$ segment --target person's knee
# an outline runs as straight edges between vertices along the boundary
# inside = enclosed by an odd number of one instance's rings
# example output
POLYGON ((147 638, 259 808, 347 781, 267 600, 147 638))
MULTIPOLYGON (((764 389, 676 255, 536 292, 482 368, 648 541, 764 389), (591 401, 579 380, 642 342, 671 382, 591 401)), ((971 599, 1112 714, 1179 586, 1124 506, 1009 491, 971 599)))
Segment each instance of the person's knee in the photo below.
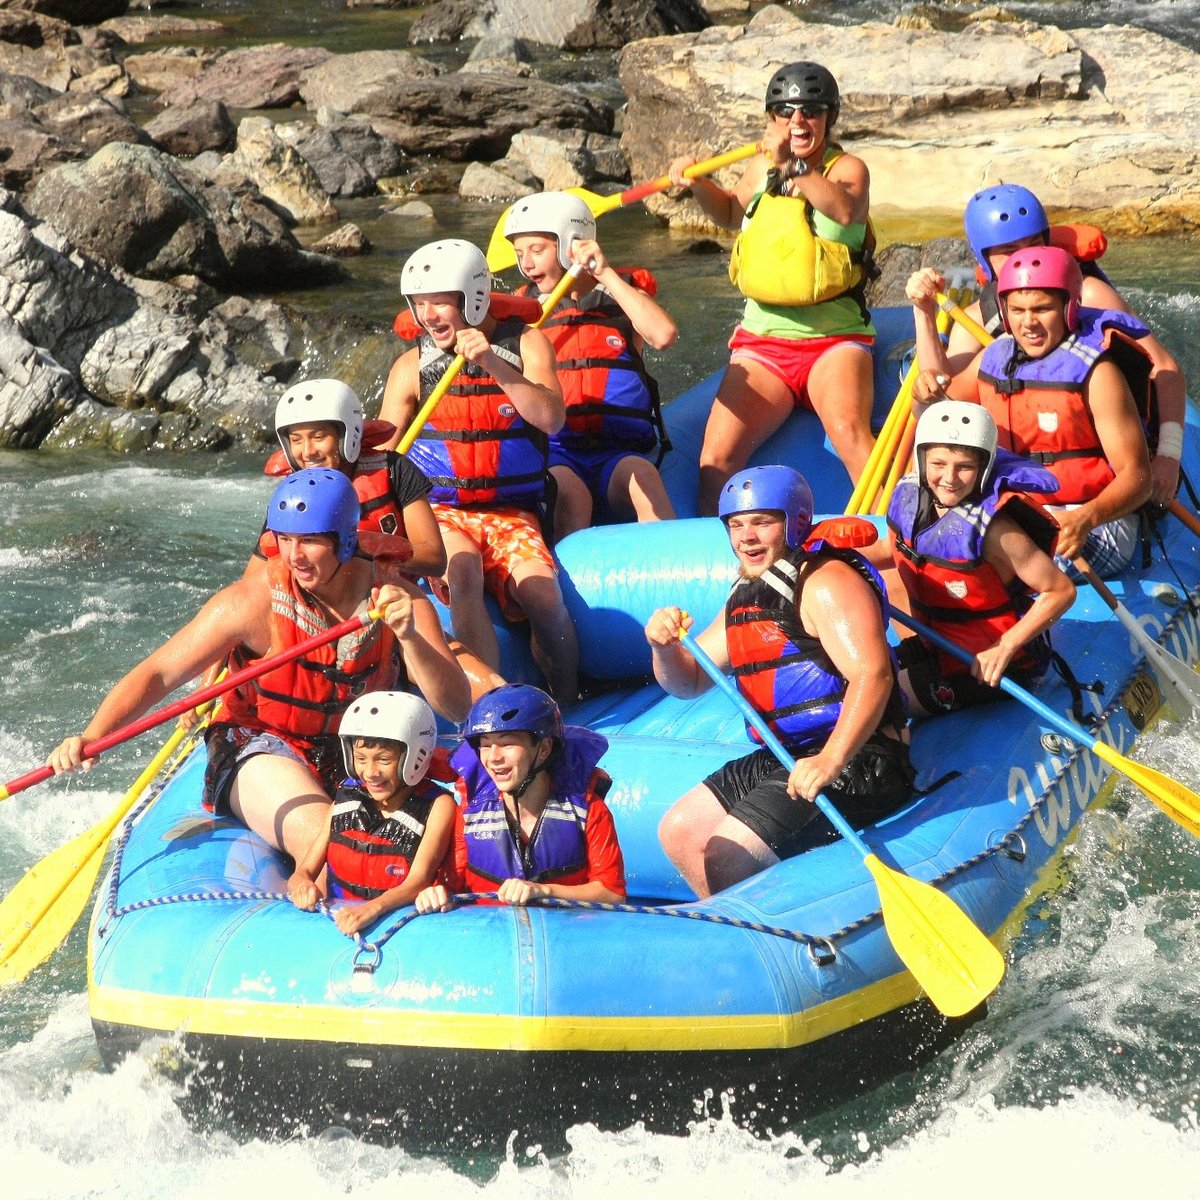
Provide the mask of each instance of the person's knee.
POLYGON ((699 850, 696 822, 676 804, 661 818, 658 828, 658 836, 659 842, 668 858, 677 866, 695 852, 699 850))
POLYGON ((446 579, 452 593, 459 589, 471 591, 481 591, 484 583, 484 574, 481 556, 477 552, 457 551, 450 556, 447 564, 446 579))

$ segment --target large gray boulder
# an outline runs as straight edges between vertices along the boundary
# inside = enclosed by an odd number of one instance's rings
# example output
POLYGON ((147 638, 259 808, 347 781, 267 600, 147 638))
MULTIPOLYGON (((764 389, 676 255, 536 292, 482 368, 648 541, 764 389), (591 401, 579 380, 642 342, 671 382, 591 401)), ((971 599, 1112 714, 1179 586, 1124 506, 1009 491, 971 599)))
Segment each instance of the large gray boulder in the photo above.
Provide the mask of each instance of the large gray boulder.
POLYGON ((185 107, 202 101, 219 100, 232 109, 253 109, 287 107, 300 100, 300 81, 305 72, 329 58, 332 52, 319 47, 299 48, 280 43, 229 50, 206 63, 194 79, 179 82, 160 95, 159 99, 164 106, 185 107))
POLYGON ((393 103, 394 88, 411 80, 442 74, 442 69, 434 63, 411 52, 400 50, 374 50, 332 55, 304 71, 299 80, 299 95, 310 111, 326 107, 345 113, 381 111, 393 103))
POLYGON ((614 122, 610 106, 572 89, 507 74, 456 73, 399 82, 352 110, 368 113, 376 130, 390 139, 407 155, 436 155, 455 161, 499 158, 505 154, 515 133, 537 126, 610 133, 614 122))
POLYGON ((278 305, 237 301, 201 312, 209 300, 202 289, 143 283, 111 272, 73 249, 51 225, 36 224, 11 193, 0 193, 0 448, 97 445, 124 452, 145 449, 217 449, 240 441, 267 445, 280 384, 265 368, 289 374, 299 365, 292 348, 303 340, 278 305), (260 344, 244 359, 238 352, 254 338, 260 344))
MULTIPOLYGON (((1200 122, 1200 55, 1159 35, 1130 27, 1071 31, 1024 22, 973 21, 957 32, 874 23, 815 27, 774 6, 745 24, 632 44, 620 54, 620 75, 629 99, 621 140, 636 179, 661 174, 676 154, 710 155, 762 136, 765 81, 779 65, 815 57, 837 76, 844 100, 836 135, 846 148, 863 157, 871 171, 873 207, 959 213, 973 191, 995 180, 1022 181, 1054 209, 1103 215, 1109 228, 1137 232, 1194 227, 1200 215, 1200 165, 1195 154, 1195 130, 1200 122)), ((695 203, 656 196, 650 206, 674 223, 705 226, 695 203)))
POLYGON ((82 163, 63 165, 41 176, 27 197, 28 209, 60 230, 69 241, 107 265, 119 267, 132 274, 161 279, 193 274, 221 289, 276 287, 290 277, 329 278, 333 269, 329 261, 303 252, 283 220, 254 194, 235 195, 225 188, 201 177, 152 147, 109 145, 82 163))

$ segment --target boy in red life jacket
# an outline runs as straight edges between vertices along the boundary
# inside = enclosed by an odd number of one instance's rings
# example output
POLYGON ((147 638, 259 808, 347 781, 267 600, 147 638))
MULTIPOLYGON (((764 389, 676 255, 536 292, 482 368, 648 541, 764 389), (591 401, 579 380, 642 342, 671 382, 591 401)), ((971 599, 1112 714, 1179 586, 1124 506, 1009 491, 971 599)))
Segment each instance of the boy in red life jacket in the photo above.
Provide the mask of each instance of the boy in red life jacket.
POLYGON ((504 685, 476 701, 464 728, 463 743, 450 760, 460 774, 459 801, 454 833, 454 876, 449 887, 437 883, 419 894, 414 902, 419 913, 449 910, 453 891, 497 892, 500 903, 523 905, 540 898, 573 899, 616 904, 626 897, 623 860, 611 813, 604 800, 612 779, 596 765, 607 748, 607 739, 585 728, 563 726, 560 709, 549 695, 529 685, 504 685))
POLYGON ((410 450, 410 458, 432 483, 431 500, 449 556, 446 577, 454 634, 494 669, 499 669, 499 647, 484 597, 485 587, 494 595, 506 617, 529 619, 533 655, 553 694, 574 700, 578 690, 578 644, 557 579, 557 567, 542 534, 538 516, 547 503, 547 436, 563 427, 565 412, 551 345, 544 336, 517 317, 498 318, 490 314, 490 275, 482 252, 465 241, 450 239, 425 245, 410 256, 402 270, 401 289, 421 330, 418 345, 395 361, 385 388, 381 417, 404 429, 441 381, 458 353, 467 360, 410 450))
POLYGON ((917 472, 900 480, 888 508, 891 554, 866 551, 877 566, 895 566, 903 583, 909 612, 976 656, 971 668, 914 637, 904 637, 899 646, 900 682, 914 714, 925 715, 995 700, 999 681, 1005 673, 1025 687, 1033 686, 1049 666, 1050 646, 1044 632, 1071 606, 1076 587, 1052 559, 1058 525, 1031 493, 1053 491, 1057 484, 1049 470, 997 447, 997 430, 991 415, 980 405, 950 400, 934 403, 918 420, 914 442, 917 472))
MULTIPOLYGON (((1128 564, 1137 542, 1138 511, 1151 497, 1151 476, 1148 444, 1131 380, 1146 405, 1150 363, 1135 337, 1142 324, 1120 312, 1089 309, 1081 306, 1082 277, 1076 260, 1061 248, 1046 246, 1021 249, 1007 259, 996 284, 1006 333, 978 353, 944 390, 949 398, 983 403, 996 419, 1000 446, 1048 466, 1059 486, 1044 498, 1060 525, 1057 550, 1064 568, 1081 554, 1101 577, 1112 577, 1128 564)), ((920 403, 940 394, 944 377, 919 357, 921 369, 912 395, 920 403)))
MULTIPOLYGON (((1137 316, 1096 263, 1108 244, 1102 232, 1089 226, 1051 226, 1041 202, 1029 189, 1008 183, 981 189, 966 203, 963 228, 978 264, 977 275, 984 286, 979 298, 965 312, 995 337, 1004 331, 995 284, 1008 258, 1022 248, 1061 244, 1079 259, 1082 270, 1081 304, 1088 308, 1121 312, 1132 317, 1137 316)), ((1151 463, 1153 503, 1165 506, 1174 496, 1178 485, 1186 407, 1186 381, 1175 357, 1149 329, 1144 327, 1137 340, 1151 360, 1157 427, 1151 463)), ((937 293, 946 291, 946 279, 934 268, 925 268, 911 275, 906 290, 915 310, 918 359, 922 366, 949 377, 962 371, 983 347, 962 324, 952 324, 947 347, 943 345, 936 329, 937 293)))
POLYGON ((337 721, 356 694, 395 687, 401 672, 447 720, 462 720, 470 709, 470 685, 447 645, 432 604, 410 581, 394 581, 357 550, 359 499, 341 472, 311 469, 297 472, 280 482, 267 505, 267 525, 279 544, 279 555, 262 571, 219 590, 182 629, 125 675, 107 694, 81 735, 65 738, 47 760, 56 773, 92 764, 83 758, 83 747, 143 714, 214 661, 227 660, 234 671, 283 651, 370 608, 382 608, 383 619, 270 670, 225 695, 206 736, 205 806, 218 814, 234 816, 275 848, 299 859, 321 829, 336 781, 337 721))
POLYGON ((408 904, 435 879, 450 843, 456 809, 450 793, 426 776, 436 742, 436 719, 425 700, 404 693, 383 691, 366 694, 347 709, 338 728, 348 777, 336 793, 325 826, 296 867, 286 886, 290 900, 300 909, 313 910, 323 893, 317 882, 327 868, 326 894, 330 900, 363 901, 337 906, 333 915, 339 930, 349 937, 387 913, 408 904))
MULTIPOLYGON (((315 379, 291 386, 282 395, 275 410, 275 427, 287 468, 294 470, 322 467, 340 471, 350 479, 361 502, 360 533, 389 535, 408 540, 412 554, 403 560, 403 570, 411 576, 441 576, 446 568, 446 553, 439 528, 428 499, 432 485, 406 457, 393 451, 364 447, 364 417, 361 402, 353 389, 337 379, 315 379)), ((275 455, 267 466, 268 473, 285 474, 275 455)), ((255 555, 264 558, 262 550, 256 548, 255 555)))
MULTIPOLYGON (((658 835, 666 853, 698 896, 705 897, 838 836, 811 799, 823 790, 857 829, 874 823, 909 801, 914 776, 909 759, 904 704, 887 641, 883 585, 873 567, 857 552, 811 538, 813 496, 803 476, 787 466, 751 467, 729 478, 718 503, 740 570, 724 609, 696 639, 719 666, 730 669, 744 698, 760 713, 797 761, 789 771, 765 747, 730 762, 680 797, 661 821, 658 835)), ((645 626, 656 679, 670 694, 689 698, 710 689, 713 683, 678 638, 691 621, 676 606, 656 611, 645 626)))
POLYGON ((557 484, 554 515, 556 540, 592 524, 597 509, 607 509, 619 520, 670 520, 675 514, 651 454, 663 433, 657 386, 641 358, 645 344, 662 351, 672 345, 679 331, 669 315, 652 299, 657 285, 647 270, 619 271, 611 266, 596 239, 596 221, 584 200, 567 192, 544 192, 514 202, 505 223, 504 236, 513 244, 520 272, 530 283, 523 294, 534 292, 541 298, 551 293, 574 263, 587 268, 542 326, 554 349, 566 407, 566 425, 550 437, 549 466, 557 484))

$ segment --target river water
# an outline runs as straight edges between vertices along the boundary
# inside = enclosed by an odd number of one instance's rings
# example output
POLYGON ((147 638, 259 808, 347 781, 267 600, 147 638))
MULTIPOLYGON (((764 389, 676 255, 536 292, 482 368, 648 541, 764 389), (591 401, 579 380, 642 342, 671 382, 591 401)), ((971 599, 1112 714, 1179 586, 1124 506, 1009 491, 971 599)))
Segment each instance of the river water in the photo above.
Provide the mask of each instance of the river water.
MULTIPOLYGON (((577 1125, 550 1154, 518 1139, 508 1152, 432 1155, 367 1144, 336 1128, 282 1141, 221 1127, 194 1127, 180 1114, 178 1086, 154 1070, 150 1054, 133 1057, 114 1073, 102 1071, 88 1021, 82 928, 28 982, 0 994, 0 1152, 6 1197, 206 1197, 233 1186, 239 1195, 391 1197, 400 1188, 486 1197, 702 1195, 913 1195, 918 1189, 1005 1198, 1015 1190, 1126 1195, 1152 1184, 1161 1196, 1200 1196, 1200 846, 1126 784, 1111 809, 1089 814, 1047 892, 1036 901, 987 1018, 932 1061, 820 1115, 754 1138, 726 1116, 722 1097, 697 1098, 696 1119, 685 1136, 577 1125)), ((103 454, 0 453, 0 780, 34 766, 64 733, 80 728, 107 686, 241 568, 270 485, 252 456, 120 459, 103 454)), ((499 209, 438 201, 434 228, 381 219, 375 201, 347 207, 379 246, 376 254, 352 264, 352 286, 289 299, 330 318, 343 333, 312 347, 311 370, 340 370, 372 401, 397 344, 385 333, 396 307, 399 264, 414 246, 434 236, 461 235, 486 244, 499 209)), ((720 255, 692 254, 694 238, 662 229, 637 210, 606 216, 601 236, 616 261, 652 266, 683 332, 677 348, 654 363, 667 397, 719 366, 736 307, 720 255)), ((35 788, 0 804, 0 893, 32 864, 103 817, 160 742, 152 732, 110 754, 91 777, 35 788)), ((1193 339, 1200 307, 1196 246, 1171 239, 1114 247, 1105 263, 1183 362, 1196 390, 1200 361, 1193 339)), ((288 37, 348 49, 406 25, 406 14, 347 14, 335 0, 296 0, 277 21, 275 4, 226 1, 186 10, 236 20, 238 38, 288 37)), ((1041 4, 1063 24, 1128 19, 1196 40, 1197 3, 1041 4)), ((1139 746, 1139 756, 1194 789, 1200 786, 1200 728, 1163 724, 1139 746)), ((837 20, 890 14, 895 5, 837 5, 837 20)), ((811 5, 809 16, 833 17, 833 8, 811 5)))

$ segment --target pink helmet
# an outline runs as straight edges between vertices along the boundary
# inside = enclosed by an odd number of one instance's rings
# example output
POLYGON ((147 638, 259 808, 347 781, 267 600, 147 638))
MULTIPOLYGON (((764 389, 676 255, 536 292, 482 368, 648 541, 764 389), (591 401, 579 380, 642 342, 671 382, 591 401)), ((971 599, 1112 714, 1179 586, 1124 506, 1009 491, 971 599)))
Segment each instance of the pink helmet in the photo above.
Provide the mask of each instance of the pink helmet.
POLYGON ((1000 271, 997 286, 1001 316, 1006 331, 1011 332, 1003 299, 1009 291, 1032 289, 1064 292, 1066 298, 1065 317, 1068 330, 1079 330, 1082 283, 1082 274, 1076 259, 1065 250, 1052 246, 1034 246, 1020 249, 1009 257, 1000 271))

